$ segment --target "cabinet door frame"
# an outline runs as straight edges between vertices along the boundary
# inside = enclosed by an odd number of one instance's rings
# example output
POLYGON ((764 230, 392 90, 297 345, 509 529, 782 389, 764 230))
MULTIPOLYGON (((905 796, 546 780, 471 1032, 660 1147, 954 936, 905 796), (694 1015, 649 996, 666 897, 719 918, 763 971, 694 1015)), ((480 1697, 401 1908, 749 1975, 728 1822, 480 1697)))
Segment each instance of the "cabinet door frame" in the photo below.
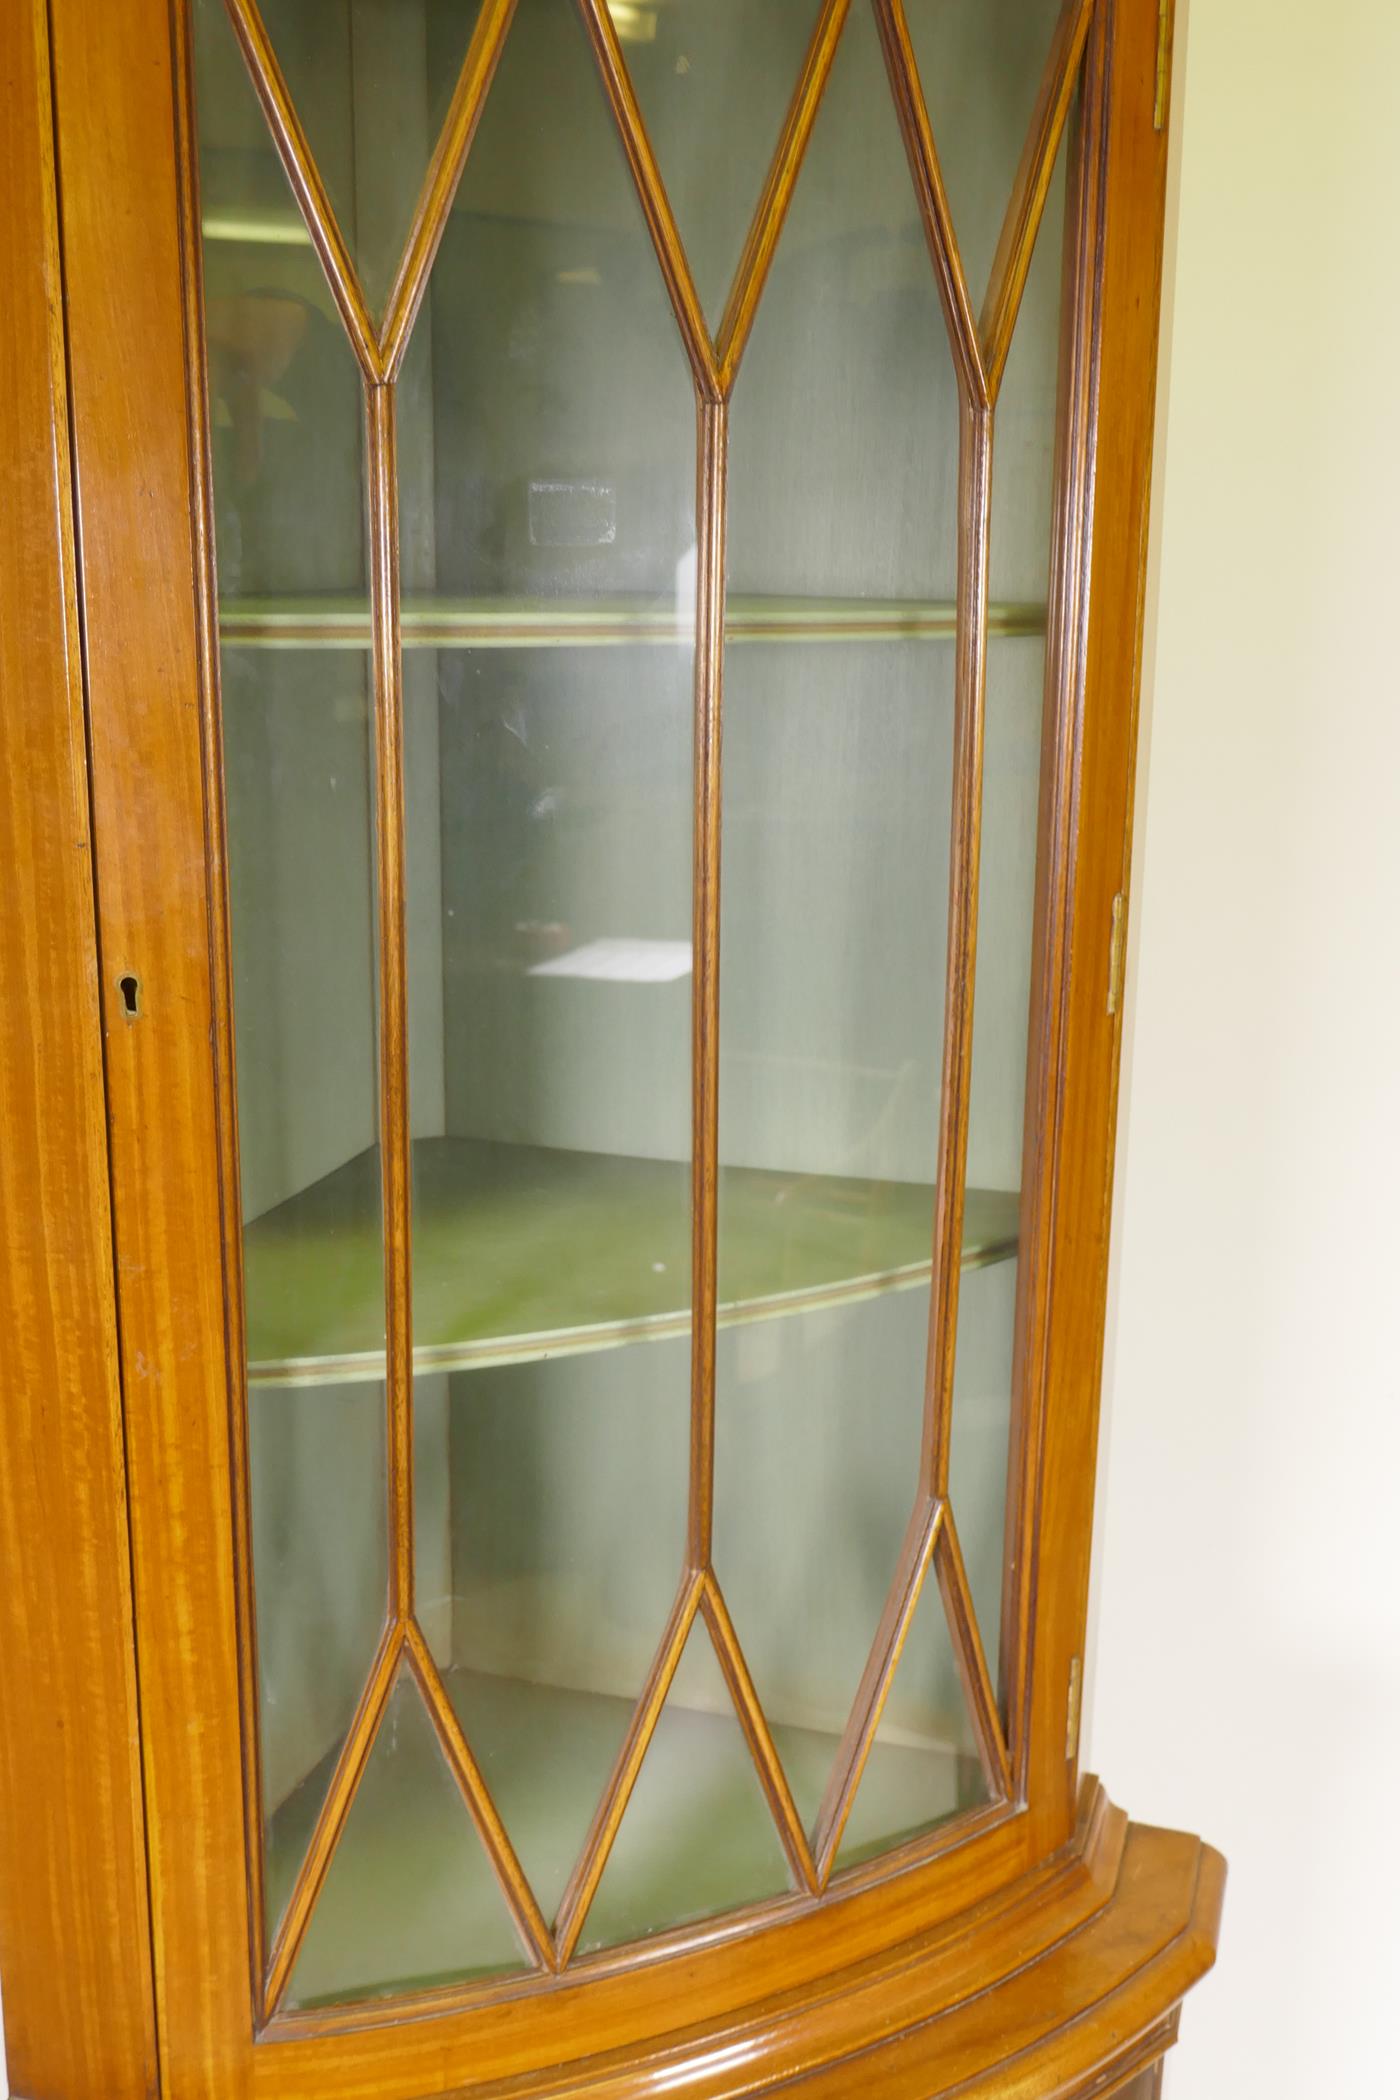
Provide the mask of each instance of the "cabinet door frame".
POLYGON ((46 0, 14 0, 0 12, 0 267, 9 296, 0 338, 0 443, 6 518, 0 537, 0 950, 7 989, 0 1019, 0 1970, 8 2077, 15 2093, 141 2100, 155 2084, 156 2046, 105 1119, 87 753, 83 705, 46 0))
MULTIPOLYGON (((0 1764, 7 1832, 41 1806, 96 1839, 83 1799, 96 1773, 124 1836, 103 1835, 100 1880, 145 1833, 151 1929, 139 1880, 76 1953, 69 1919, 41 1909, 19 1879, 1 1919, 8 2026, 28 2035, 43 1964, 63 1968, 75 2007, 106 2010, 113 1945, 134 1982, 124 2049, 133 2089, 150 2087, 150 1955, 162 2088, 185 2098, 366 2090, 408 2096, 441 2090, 472 2064, 500 2076, 666 2031, 683 1981, 689 2019, 715 2018, 951 1919, 1072 1843, 1079 1778, 1073 1714, 1086 1611, 1120 1023, 1108 997, 1112 947, 1126 892, 1153 411, 1166 139, 1157 102, 1158 0, 1096 0, 1090 32, 1084 223, 1092 234, 1078 279, 1084 355, 1065 392, 1063 430, 1075 484, 1093 495, 1065 525, 1067 590, 1056 627, 1060 678, 1077 693, 1045 751, 1030 1180, 1038 1221, 1022 1323, 1024 1501, 1010 1607, 1020 1645, 1017 1799, 922 1866, 752 1936, 699 1934, 683 1955, 627 1961, 536 1987, 523 2035, 520 1993, 505 1990, 428 2020, 303 2018, 254 2039, 230 1438, 227 1254, 221 1204, 230 1138, 221 1042, 219 755, 203 594, 208 580, 193 224, 180 147, 187 64, 182 0, 51 1, 11 13, 34 36, 23 151, 45 166, 50 64, 59 214, 45 195, 43 284, 52 309, 61 236, 67 360, 52 359, 47 424, 58 491, 53 573, 66 576, 62 515, 71 471, 87 707, 96 907, 78 882, 64 959, 90 986, 71 1018, 81 1079, 52 1135, 88 1173, 64 1198, 100 1218, 105 1179, 93 1161, 94 952, 99 968, 115 1300, 100 1233, 88 1235, 89 1298, 73 1315, 68 1366, 105 1441, 101 1468, 84 1483, 59 1461, 51 1486, 69 1520, 89 1493, 104 1522, 47 1556, 54 1618, 107 1651, 108 1676, 63 1710, 83 1719, 94 1753, 89 1766, 0 1764), (131 1577, 123 1553, 113 1343, 123 1395, 131 1577), (139 1686, 141 1771, 132 1757, 132 1685, 139 1686), (120 979, 140 979, 139 1013, 130 1016, 120 979), (16 1918, 40 1958, 14 1955, 16 1918), (94 1637, 94 1596, 112 1600, 94 1637)), ((26 2074, 34 2088, 113 2093, 37 2037, 26 2074)), ((72 595, 58 614, 70 652, 52 726, 73 722, 72 595)), ((27 1034, 12 1005, 0 1031, 4 1076, 21 1069, 27 1034)), ((7 1407, 0 1432, 7 1469, 38 1419, 7 1407)), ((0 404, 7 434, 33 434, 34 402, 17 389, 0 404)), ((27 598, 26 648, 40 661, 43 610, 27 598)), ((7 1691, 27 1665, 24 1638, 3 1663, 7 1691)), ((64 1106, 57 1073, 46 1076, 45 1108, 64 1106)), ((44 1220, 58 1247, 67 1210, 44 1220)))

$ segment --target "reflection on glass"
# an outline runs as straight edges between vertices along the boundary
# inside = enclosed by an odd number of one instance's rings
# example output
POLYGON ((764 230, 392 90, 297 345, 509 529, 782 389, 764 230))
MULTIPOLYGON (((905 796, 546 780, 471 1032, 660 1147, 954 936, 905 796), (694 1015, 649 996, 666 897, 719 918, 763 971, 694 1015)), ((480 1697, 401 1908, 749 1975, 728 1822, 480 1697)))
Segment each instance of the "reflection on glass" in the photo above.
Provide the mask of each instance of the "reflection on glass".
MULTIPOLYGON (((250 651, 226 645, 221 668, 248 1357, 252 1522, 257 1599, 268 1926, 276 1924, 377 1643, 386 1604, 382 1358, 384 1323, 378 1156, 373 884, 371 675, 367 650, 250 651), (366 1354, 358 1383, 304 1387, 284 1380, 357 1347, 366 1354)), ((219 609, 289 594, 326 596, 362 617, 366 606, 362 481, 363 412, 358 374, 309 245, 216 239, 204 253, 219 609)), ((195 13, 202 194, 228 224, 295 209, 221 4, 199 0, 195 13)))
MULTIPOLYGON (((424 1988, 469 1976, 484 1978, 525 1968, 526 1963, 498 1885, 414 1681, 404 1673, 396 1684, 294 1969, 287 2002, 294 2007, 424 1988)), ((304 1845, 310 1835, 309 1820, 299 1834, 304 1845)))
POLYGON ((526 604, 546 646, 486 647, 452 637, 405 652, 405 725, 420 1615, 453 1699, 546 1915, 553 1917, 615 1759, 674 1594, 683 1542, 689 1392, 691 875, 695 425, 690 373, 592 55, 571 0, 521 0, 415 325, 399 392, 402 575, 411 618, 429 622, 465 605, 477 623, 526 604), (620 602, 663 623, 659 646, 576 645, 568 623, 620 602), (635 1333, 653 1346, 593 1353, 635 1333))
MULTIPOLYGON (((917 1483, 924 1385, 944 1002, 955 656, 951 636, 887 648, 868 643, 731 647, 726 654, 722 918, 719 1279, 725 1301, 750 1260, 732 1192, 741 1169, 783 1176, 788 1198, 766 1225, 775 1266, 799 1281, 817 1236, 862 1288, 802 1317, 721 1335, 717 1380, 716 1566, 769 1719, 793 1750, 788 1777, 810 1829, 892 1578, 917 1483)), ((851 12, 735 392, 730 455, 729 589, 876 601, 950 601, 955 595, 958 407, 946 331, 872 18, 851 12)))
POLYGON ((788 1892, 791 1872, 705 1625, 698 1618, 692 1629, 585 1925, 581 1944, 585 1950, 602 1948, 788 1892))
POLYGON ((1063 0, 905 0, 907 19, 974 312, 981 307, 1063 0))
MULTIPOLYGON (((967 1175, 971 1185, 1012 1192, 1021 1186, 1045 661, 1044 639, 992 637, 988 649, 978 942, 967 1175)), ((1046 598, 1050 568, 1065 189, 1063 153, 1050 192, 995 414, 990 574, 993 599, 1046 598)), ((975 1276, 963 1275, 960 1309, 949 1483, 992 1683, 998 1682, 1015 1311, 1015 1266, 1009 1265, 975 1276)))
POLYGON ((609 0, 609 5, 703 307, 712 327, 717 327, 817 21, 818 0, 609 0))

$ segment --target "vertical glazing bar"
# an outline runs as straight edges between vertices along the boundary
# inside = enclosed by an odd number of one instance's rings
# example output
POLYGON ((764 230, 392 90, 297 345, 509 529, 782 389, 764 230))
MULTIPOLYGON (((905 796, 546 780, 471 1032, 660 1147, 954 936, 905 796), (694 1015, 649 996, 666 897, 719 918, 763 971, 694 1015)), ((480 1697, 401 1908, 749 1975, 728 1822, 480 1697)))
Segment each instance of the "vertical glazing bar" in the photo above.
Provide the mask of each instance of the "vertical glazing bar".
POLYGON ((980 850, 991 476, 991 411, 964 395, 961 414, 959 484, 959 555, 954 768, 945 1026, 922 1466, 923 1490, 938 1497, 946 1495, 961 1262, 971 1068, 980 850))
POLYGON ((722 696, 728 405, 698 396, 697 401, 697 600, 695 661, 692 1074, 692 1410, 688 1554, 693 1569, 709 1566, 713 1512, 717 1230, 719 1034, 719 923, 722 696))
POLYGON ((386 1376, 391 1615, 401 1623, 412 1614, 414 1574, 411 1287, 411 1171, 408 1087, 402 688, 400 624, 395 392, 391 385, 368 388, 368 477, 375 706, 376 854, 379 944, 379 1101, 386 1302, 386 1376))

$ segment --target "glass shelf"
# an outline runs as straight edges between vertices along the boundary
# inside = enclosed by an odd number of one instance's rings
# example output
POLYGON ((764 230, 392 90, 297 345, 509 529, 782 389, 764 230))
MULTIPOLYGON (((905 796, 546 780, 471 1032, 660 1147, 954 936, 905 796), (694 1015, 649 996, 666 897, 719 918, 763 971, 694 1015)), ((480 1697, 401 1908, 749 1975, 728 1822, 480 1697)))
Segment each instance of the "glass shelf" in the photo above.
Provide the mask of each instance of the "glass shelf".
MULTIPOLYGON (((413 1145, 415 1366, 423 1374, 533 1361, 682 1335, 690 1329, 691 1252, 686 1224, 689 1164, 458 1138, 433 1138, 413 1145)), ((720 1325, 741 1325, 927 1285, 934 1191, 928 1185, 730 1167, 721 1169, 719 1195, 725 1252, 720 1325)), ((295 1386, 380 1379, 384 1372, 377 1152, 368 1150, 248 1225, 245 1232, 250 1384, 295 1386)), ((1020 1196, 1014 1191, 969 1189, 965 1210, 963 1264, 977 1268, 1010 1259, 1016 1252, 1020 1196)))
MULTIPOLYGON (((682 611, 655 598, 565 600, 556 598, 406 599, 401 607, 402 644, 409 648, 491 648, 607 646, 622 643, 691 644, 694 614, 688 601, 682 611)), ((728 598, 725 632, 728 642, 858 641, 953 638, 956 632, 956 607, 950 602, 900 600, 779 598, 734 594, 728 598)), ((220 639, 225 647, 367 649, 373 640, 367 601, 321 597, 226 600, 220 611, 220 639)), ((1045 630, 1045 608, 1036 603, 1001 603, 989 608, 988 633, 998 637, 1040 636, 1045 630)))

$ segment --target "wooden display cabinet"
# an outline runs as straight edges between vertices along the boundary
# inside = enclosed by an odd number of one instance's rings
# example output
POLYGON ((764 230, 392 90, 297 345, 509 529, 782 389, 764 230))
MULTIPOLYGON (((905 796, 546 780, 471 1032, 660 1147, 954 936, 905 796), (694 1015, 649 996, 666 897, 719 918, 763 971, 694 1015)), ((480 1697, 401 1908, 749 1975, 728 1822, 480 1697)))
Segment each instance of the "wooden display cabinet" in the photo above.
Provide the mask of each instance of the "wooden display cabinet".
POLYGON ((0 1473, 0 1971, 12 2085, 25 2100, 300 2100, 300 2096, 1045 2096, 1155 2093, 1184 1993, 1214 1959, 1224 1867, 1199 1841, 1129 1824, 1078 1761, 1161 253, 1171 13, 1154 0, 17 0, 0 18, 8 534, 0 555, 0 808, 5 820, 0 1473))

